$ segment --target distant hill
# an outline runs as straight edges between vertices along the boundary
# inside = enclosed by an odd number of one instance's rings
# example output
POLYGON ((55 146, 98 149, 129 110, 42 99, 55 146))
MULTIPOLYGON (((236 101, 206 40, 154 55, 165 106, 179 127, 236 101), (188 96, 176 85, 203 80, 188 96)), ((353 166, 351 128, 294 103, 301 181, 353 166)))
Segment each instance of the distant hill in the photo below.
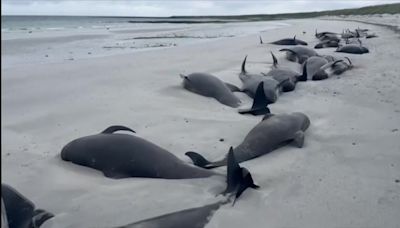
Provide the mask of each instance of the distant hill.
POLYGON ((400 3, 396 3, 392 4, 387 4, 348 9, 335 10, 298 13, 273 14, 267 14, 247 15, 225 16, 173 16, 169 18, 180 19, 189 18, 193 19, 196 18, 219 19, 231 19, 252 21, 269 20, 286 19, 307 18, 323 16, 353 15, 381 14, 400 14, 400 3))

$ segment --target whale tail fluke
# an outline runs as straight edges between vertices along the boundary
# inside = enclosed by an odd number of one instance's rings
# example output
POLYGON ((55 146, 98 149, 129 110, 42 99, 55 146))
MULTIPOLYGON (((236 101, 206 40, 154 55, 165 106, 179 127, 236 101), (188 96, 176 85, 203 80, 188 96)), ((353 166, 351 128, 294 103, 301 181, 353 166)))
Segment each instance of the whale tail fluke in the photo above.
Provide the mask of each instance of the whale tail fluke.
POLYGON ((240 90, 237 86, 230 83, 225 82, 225 85, 229 88, 231 92, 241 92, 241 88, 240 90))
POLYGON ((232 147, 231 146, 227 156, 227 186, 226 190, 222 193, 224 195, 230 193, 231 195, 235 195, 235 198, 233 203, 232 206, 234 205, 236 201, 246 189, 250 187, 250 188, 257 189, 260 187, 253 183, 254 182, 252 177, 249 171, 245 168, 240 167, 239 163, 236 160, 232 147))
POLYGON ((268 107, 267 108, 268 104, 273 103, 267 99, 264 90, 264 82, 260 82, 257 88, 254 98, 252 107, 249 109, 242 109, 238 111, 241 115, 242 114, 263 115, 264 114, 270 113, 270 111, 268 107))
POLYGON ((135 133, 136 133, 135 131, 127 127, 120 125, 115 125, 111 126, 107 128, 100 133, 105 134, 111 134, 115 132, 120 130, 129 131, 135 133))

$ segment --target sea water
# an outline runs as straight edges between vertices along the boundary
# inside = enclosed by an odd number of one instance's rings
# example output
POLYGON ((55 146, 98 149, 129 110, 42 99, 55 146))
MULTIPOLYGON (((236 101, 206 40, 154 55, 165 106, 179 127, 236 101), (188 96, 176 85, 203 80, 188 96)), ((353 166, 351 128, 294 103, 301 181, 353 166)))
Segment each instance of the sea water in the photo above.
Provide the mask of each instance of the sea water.
POLYGON ((256 33, 277 27, 288 26, 284 23, 275 21, 251 22, 236 20, 225 20, 209 18, 170 18, 104 17, 57 16, 2 16, 2 68, 19 65, 68 61, 74 61, 80 59, 149 50, 159 48, 172 48, 199 42, 205 42, 215 39, 226 39, 256 33))

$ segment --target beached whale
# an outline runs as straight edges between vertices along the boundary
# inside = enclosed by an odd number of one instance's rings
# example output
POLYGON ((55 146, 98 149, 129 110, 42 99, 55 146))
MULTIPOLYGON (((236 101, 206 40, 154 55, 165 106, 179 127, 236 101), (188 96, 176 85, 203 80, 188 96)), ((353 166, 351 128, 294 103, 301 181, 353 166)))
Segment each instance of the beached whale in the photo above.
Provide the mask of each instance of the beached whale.
POLYGON ((205 73, 193 73, 186 76, 181 74, 181 76, 183 79, 183 87, 191 92, 199 94, 208 97, 213 97, 221 103, 231 107, 238 107, 241 102, 233 93, 233 91, 239 91, 239 88, 231 84, 222 82, 220 79, 213 75, 205 73))
MULTIPOLYGON (((297 40, 295 35, 293 38, 287 38, 275 41, 270 43, 270 44, 283 45, 309 45, 306 42, 298 39, 297 40)), ((260 35, 260 43, 263 44, 263 41, 260 35)))
POLYGON ((2 217, 2 227, 11 228, 38 228, 44 223, 55 216, 53 214, 41 209, 36 209, 34 204, 28 199, 16 190, 10 186, 6 184, 2 184, 1 193, 1 201, 2 207, 1 211, 2 217))
POLYGON ((325 71, 329 68, 330 68, 339 62, 343 61, 344 60, 340 60, 330 61, 330 56, 325 57, 321 56, 313 56, 309 58, 308 58, 304 64, 303 65, 303 73, 301 77, 297 77, 299 81, 305 81, 309 79, 314 80, 320 80, 327 79, 329 76, 328 72, 325 71))
POLYGON ((352 54, 360 54, 369 53, 369 52, 368 48, 364 47, 360 45, 351 44, 347 44, 349 45, 339 46, 336 50, 336 52, 342 52, 352 54))
POLYGON ((155 217, 132 223, 127 225, 116 227, 117 228, 178 228, 202 228, 206 226, 209 222, 214 214, 222 205, 227 202, 223 201, 203 206, 202 207, 192 208, 155 217))
MULTIPOLYGON (((203 178, 216 175, 224 176, 218 173, 191 165, 184 162, 168 151, 142 138, 133 135, 114 133, 119 130, 123 130, 133 132, 129 127, 115 125, 117 126, 111 126, 98 134, 82 137, 74 140, 66 145, 61 152, 61 158, 72 163, 92 168, 101 171, 106 177, 115 178, 143 177, 152 178, 177 179, 203 178)), ((228 154, 227 188, 235 190, 250 187, 254 187, 252 181, 251 175, 246 169, 239 166, 236 162, 233 152, 228 154)), ((228 190, 224 193, 230 193, 228 190)))
POLYGON ((117 131, 122 130, 134 132, 132 129, 122 126, 112 126, 98 134, 82 137, 74 140, 67 144, 61 151, 61 159, 72 162, 76 164, 96 169, 102 171, 106 177, 115 178, 141 177, 173 179, 198 178, 208 177, 217 174, 203 169, 187 164, 168 151, 146 140, 131 134, 113 134, 117 131))
POLYGON ((338 47, 340 42, 341 41, 329 40, 326 40, 322 41, 314 46, 315 49, 318 49, 330 47, 338 47))
POLYGON ((315 33, 315 37, 319 39, 320 39, 328 35, 328 36, 333 35, 337 35, 337 33, 333 32, 326 31, 324 32, 320 32, 318 33, 316 28, 315 33))
POLYGON ((117 228, 156 228, 160 227, 167 228, 175 228, 179 227, 186 228, 203 228, 211 219, 216 210, 217 210, 224 204, 230 202, 231 197, 234 197, 233 206, 236 201, 247 188, 259 189, 259 186, 255 185, 253 180, 248 170, 239 166, 238 162, 235 159, 233 149, 231 147, 227 156, 228 167, 227 168, 227 188, 222 194, 226 194, 231 193, 230 197, 226 200, 196 208, 188 209, 144 220, 120 227, 117 228))
POLYGON ((309 57, 318 55, 316 51, 307 47, 299 46, 295 46, 293 47, 281 49, 278 51, 286 51, 286 58, 290 61, 297 62, 301 64, 305 62, 309 57))
POLYGON ((260 74, 248 73, 245 68, 246 61, 247 59, 247 55, 243 60, 241 68, 241 72, 239 75, 239 77, 243 84, 241 90, 241 91, 246 93, 250 97, 254 98, 257 90, 257 88, 261 81, 265 83, 263 85, 265 97, 267 99, 268 103, 275 103, 278 98, 278 94, 281 88, 281 84, 276 80, 272 78, 265 77, 264 75, 260 74))
POLYGON ((251 114, 256 116, 257 115, 263 115, 269 113, 270 113, 270 111, 268 107, 267 107, 270 102, 265 98, 264 86, 264 82, 260 82, 257 88, 256 93, 254 97, 252 107, 248 109, 240 109, 238 112, 241 114, 251 114))
POLYGON ((283 92, 287 92, 292 91, 294 90, 298 80, 297 78, 302 75, 301 74, 297 72, 290 69, 279 66, 278 63, 277 59, 273 53, 271 52, 272 57, 273 61, 273 66, 271 70, 267 73, 262 73, 264 76, 271 77, 281 83, 281 87, 283 92))
POLYGON ((353 65, 351 61, 348 57, 345 57, 346 60, 347 58, 348 63, 344 61, 340 61, 336 63, 331 66, 332 72, 334 74, 339 75, 346 71, 351 69, 352 67, 353 69, 353 65))
MULTIPOLYGON (((247 135, 244 139, 242 143, 235 148, 233 150, 235 157, 239 163, 264 155, 288 143, 293 142, 300 148, 304 145, 304 131, 310 126, 310 120, 305 114, 298 112, 287 114, 266 114, 261 122, 256 125, 247 135)), ((213 162, 209 161, 199 154, 191 151, 186 153, 191 159, 195 165, 205 168, 213 168, 226 165, 228 161, 226 157, 221 160, 213 162)))

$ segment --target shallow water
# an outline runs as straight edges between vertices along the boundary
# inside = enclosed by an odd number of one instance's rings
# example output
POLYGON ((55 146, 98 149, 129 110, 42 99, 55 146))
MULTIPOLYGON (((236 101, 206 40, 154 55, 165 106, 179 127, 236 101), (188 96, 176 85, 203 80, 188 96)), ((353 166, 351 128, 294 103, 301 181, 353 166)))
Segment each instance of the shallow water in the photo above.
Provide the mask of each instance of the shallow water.
POLYGON ((2 16, 2 47, 3 67, 9 67, 24 64, 30 64, 56 62, 71 61, 88 58, 140 51, 150 50, 156 48, 168 48, 200 42, 205 42, 217 39, 228 39, 233 37, 246 35, 289 25, 281 22, 247 22, 205 23, 203 18, 201 23, 169 23, 145 23, 156 19, 126 18, 75 17, 16 16, 2 16))

